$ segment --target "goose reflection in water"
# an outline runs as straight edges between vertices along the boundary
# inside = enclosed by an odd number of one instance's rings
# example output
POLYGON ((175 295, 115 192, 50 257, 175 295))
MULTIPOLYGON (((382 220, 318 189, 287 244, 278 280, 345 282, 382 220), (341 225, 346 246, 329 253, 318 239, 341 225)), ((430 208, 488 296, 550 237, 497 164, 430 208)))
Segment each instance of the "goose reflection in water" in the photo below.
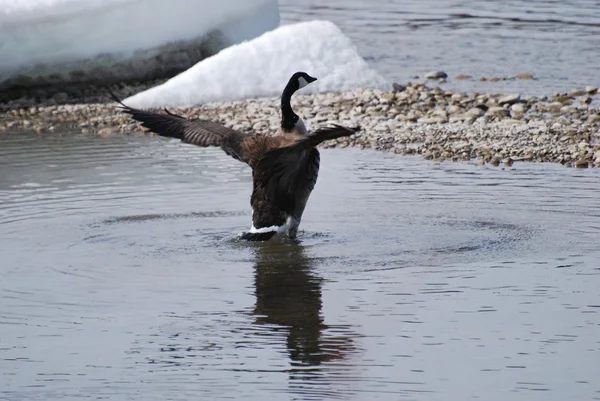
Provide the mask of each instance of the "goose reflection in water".
POLYGON ((282 327, 290 331, 287 336, 287 348, 293 365, 310 366, 317 366, 324 362, 346 358, 357 350, 353 339, 358 335, 350 330, 350 326, 343 325, 327 326, 321 313, 322 303, 322 279, 314 270, 316 260, 308 257, 304 246, 297 241, 289 240, 283 242, 255 244, 255 283, 256 305, 254 311, 256 323, 283 326, 274 329, 280 331, 282 327))

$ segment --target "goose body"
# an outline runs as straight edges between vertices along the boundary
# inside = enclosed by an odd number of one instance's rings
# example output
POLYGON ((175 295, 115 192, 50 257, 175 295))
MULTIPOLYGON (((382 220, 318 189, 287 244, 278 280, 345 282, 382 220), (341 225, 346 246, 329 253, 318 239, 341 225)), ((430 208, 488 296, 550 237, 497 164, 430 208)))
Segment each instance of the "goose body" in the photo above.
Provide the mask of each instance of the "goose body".
POLYGON ((137 109, 124 105, 116 96, 112 95, 113 99, 119 103, 122 111, 129 114, 134 120, 141 122, 143 127, 162 136, 180 139, 182 142, 204 147, 211 146, 219 146, 227 154, 251 167, 253 179, 253 191, 251 196, 252 216, 253 225, 249 232, 242 234, 241 239, 262 241, 269 239, 278 233, 286 233, 291 239, 295 237, 308 199, 316 183, 320 165, 320 155, 316 147, 321 142, 351 135, 357 132, 360 128, 349 128, 338 125, 327 127, 308 133, 302 120, 293 110, 290 103, 291 97, 297 90, 316 80, 305 73, 299 71, 291 77, 282 94, 281 101, 282 120, 277 135, 273 136, 256 133, 246 134, 210 120, 190 120, 172 113, 162 114, 137 109))

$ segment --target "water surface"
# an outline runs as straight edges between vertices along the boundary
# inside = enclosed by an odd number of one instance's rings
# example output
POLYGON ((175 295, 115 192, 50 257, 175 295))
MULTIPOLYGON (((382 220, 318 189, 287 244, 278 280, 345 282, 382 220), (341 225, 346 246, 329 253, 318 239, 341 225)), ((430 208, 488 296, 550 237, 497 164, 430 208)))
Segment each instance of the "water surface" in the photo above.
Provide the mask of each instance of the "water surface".
POLYGON ((66 135, 60 136, 0 135, 0 398, 10 400, 35 399, 104 399, 185 400, 195 399, 300 400, 442 400, 455 399, 518 400, 600 399, 600 307, 599 284, 600 176, 596 169, 576 170, 554 165, 517 164, 511 169, 483 168, 461 163, 436 163, 371 151, 323 150, 322 172, 305 214, 299 240, 249 244, 236 240, 236 234, 250 226, 249 198, 252 185, 248 168, 214 149, 204 149, 149 137, 98 138, 66 135))
POLYGON ((480 0, 472 1, 450 0, 391 0, 374 2, 355 0, 331 0, 326 2, 314 0, 279 0, 282 24, 317 19, 333 20, 354 42, 359 51, 378 71, 391 80, 405 81, 433 70, 445 70, 452 80, 443 86, 462 90, 484 92, 520 92, 525 94, 550 95, 557 91, 566 92, 573 88, 582 88, 588 85, 600 86, 600 77, 595 66, 600 65, 600 3, 596 0, 568 0, 564 1, 546 0, 531 1, 517 0, 480 0), (497 82, 459 81, 453 79, 457 74, 468 74, 476 77, 512 77, 520 73, 533 73, 539 80, 517 80, 497 82))

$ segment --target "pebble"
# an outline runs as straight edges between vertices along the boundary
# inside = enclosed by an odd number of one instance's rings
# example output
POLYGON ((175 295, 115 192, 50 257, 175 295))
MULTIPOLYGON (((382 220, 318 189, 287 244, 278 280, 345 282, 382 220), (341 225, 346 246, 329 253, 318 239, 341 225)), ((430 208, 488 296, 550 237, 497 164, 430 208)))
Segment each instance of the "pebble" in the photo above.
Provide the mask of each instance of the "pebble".
POLYGON ((502 97, 498 99, 498 104, 500 105, 509 104, 511 105, 520 101, 520 95, 518 94, 511 94, 502 97))
POLYGON ((527 73, 520 73, 515 76, 516 79, 534 79, 534 78, 533 74, 527 73))
POLYGON ((473 118, 477 118, 485 114, 485 111, 478 107, 475 107, 470 109, 464 114, 466 115, 473 118))
POLYGON ((468 80, 474 78, 470 75, 462 74, 460 74, 454 77, 456 78, 454 79, 459 80, 468 80))
POLYGON ((526 110, 526 106, 524 104, 518 103, 517 104, 513 104, 511 107, 511 111, 514 113, 519 114, 524 114, 526 110))
POLYGON ((485 112, 485 116, 496 117, 501 116, 499 117, 507 116, 509 115, 509 111, 503 107, 495 106, 496 107, 491 107, 485 112))
POLYGON ((406 88, 407 87, 398 83, 394 82, 392 85, 393 90, 396 92, 401 92, 405 90, 406 88))
POLYGON ((576 97, 582 96, 586 94, 587 93, 585 90, 579 89, 573 89, 569 91, 569 96, 576 97))
POLYGON ((431 71, 424 75, 425 78, 428 79, 444 79, 448 77, 447 73, 446 73, 443 71, 431 71))
POLYGON ((551 102, 546 105, 546 108, 550 111, 560 111, 560 110, 563 106, 564 105, 560 102, 551 102))
POLYGON ((447 111, 448 114, 456 114, 462 111, 462 109, 457 105, 456 105, 453 104, 448 106, 447 111))

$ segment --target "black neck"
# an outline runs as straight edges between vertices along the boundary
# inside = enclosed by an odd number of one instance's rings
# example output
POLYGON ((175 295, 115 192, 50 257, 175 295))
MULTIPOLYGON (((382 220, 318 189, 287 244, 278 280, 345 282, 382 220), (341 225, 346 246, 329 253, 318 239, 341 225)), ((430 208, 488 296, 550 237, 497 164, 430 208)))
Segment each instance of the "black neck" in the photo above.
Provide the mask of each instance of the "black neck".
POLYGON ((290 83, 288 83, 283 92, 281 98, 281 113, 282 111, 281 127, 283 130, 288 132, 293 130, 295 126, 299 119, 298 115, 294 113, 294 112, 291 106, 291 96, 295 93, 296 89, 292 88, 290 83))

